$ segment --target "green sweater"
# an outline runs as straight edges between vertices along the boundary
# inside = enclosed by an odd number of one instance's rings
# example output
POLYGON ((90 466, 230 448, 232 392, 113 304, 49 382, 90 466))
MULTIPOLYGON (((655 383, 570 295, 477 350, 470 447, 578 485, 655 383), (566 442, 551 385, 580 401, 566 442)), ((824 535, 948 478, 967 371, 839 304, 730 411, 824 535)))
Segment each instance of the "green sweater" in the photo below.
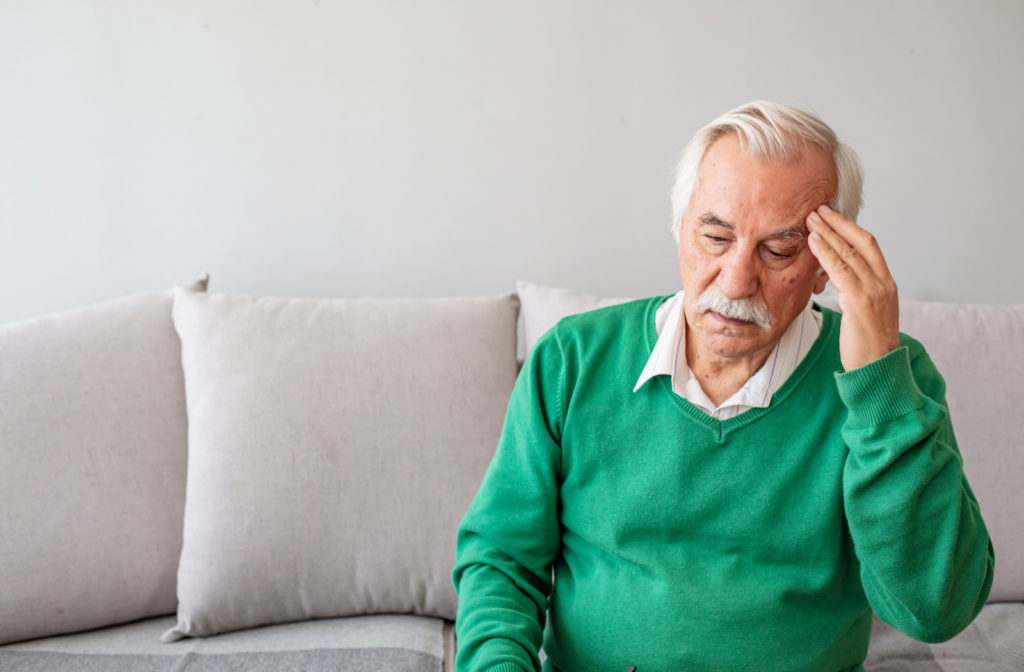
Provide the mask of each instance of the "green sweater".
POLYGON ((917 639, 941 642, 965 628, 984 604, 992 582, 993 551, 975 499, 965 479, 944 400, 944 382, 920 344, 902 336, 902 348, 865 367, 841 374, 838 342, 840 315, 824 309, 821 333, 807 356, 765 409, 752 409, 728 421, 715 420, 672 392, 670 378, 661 375, 632 391, 657 339, 653 318, 662 296, 565 318, 536 344, 517 381, 498 448, 481 487, 459 529, 454 582, 459 596, 457 671, 538 669, 542 635, 546 670, 622 672, 634 664, 639 672, 691 670, 819 672, 859 669, 868 646, 872 607, 881 619, 917 639))

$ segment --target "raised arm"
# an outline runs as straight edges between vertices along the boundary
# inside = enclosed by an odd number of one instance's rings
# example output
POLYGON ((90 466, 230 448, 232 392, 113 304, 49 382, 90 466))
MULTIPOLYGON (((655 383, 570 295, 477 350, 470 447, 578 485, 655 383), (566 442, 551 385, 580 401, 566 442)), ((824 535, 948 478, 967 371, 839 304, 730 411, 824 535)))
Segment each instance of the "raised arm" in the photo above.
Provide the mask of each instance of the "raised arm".
POLYGON ((897 289, 874 238, 854 223, 824 207, 808 217, 811 248, 837 288, 843 315, 840 336, 840 352, 845 371, 835 374, 839 392, 850 413, 842 433, 850 452, 843 475, 844 504, 866 594, 874 611, 884 621, 916 639, 933 642, 949 639, 968 625, 985 603, 992 583, 994 558, 992 546, 975 498, 965 478, 945 399, 945 383, 924 350, 914 339, 899 336, 897 289))

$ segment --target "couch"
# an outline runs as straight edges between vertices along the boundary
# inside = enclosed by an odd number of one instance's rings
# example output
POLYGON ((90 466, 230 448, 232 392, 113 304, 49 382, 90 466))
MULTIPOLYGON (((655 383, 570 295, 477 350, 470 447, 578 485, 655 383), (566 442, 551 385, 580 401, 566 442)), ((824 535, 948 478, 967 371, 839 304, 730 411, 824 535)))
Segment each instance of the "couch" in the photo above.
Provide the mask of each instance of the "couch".
MULTIPOLYGON (((0 670, 453 670, 455 596, 450 581, 455 531, 492 454, 519 363, 537 337, 563 316, 621 300, 520 282, 514 295, 441 299, 287 299, 209 294, 206 278, 164 292, 137 295, 0 327, 0 670)), ((867 670, 1024 670, 1024 492, 1024 454, 1019 446, 1024 427, 1015 381, 1024 378, 1024 307, 907 302, 901 306, 901 328, 922 341, 948 380, 948 400, 968 474, 995 542, 997 562, 990 602, 969 629, 945 644, 918 644, 876 620, 867 670)))

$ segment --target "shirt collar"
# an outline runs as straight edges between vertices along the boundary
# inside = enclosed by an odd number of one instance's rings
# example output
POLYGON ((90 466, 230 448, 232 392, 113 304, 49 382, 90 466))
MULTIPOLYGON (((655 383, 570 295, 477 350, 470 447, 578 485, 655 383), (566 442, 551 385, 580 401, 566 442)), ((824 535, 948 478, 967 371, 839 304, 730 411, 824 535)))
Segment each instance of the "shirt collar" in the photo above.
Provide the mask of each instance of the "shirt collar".
POLYGON ((674 371, 677 352, 679 347, 684 341, 682 330, 685 326, 685 321, 682 317, 683 311, 683 291, 681 290, 666 300, 658 307, 655 318, 658 338, 650 356, 634 388, 634 392, 638 391, 648 380, 659 375, 672 375, 674 371))
POLYGON ((820 316, 817 317, 810 300, 805 308, 793 321, 770 353, 764 365, 731 397, 717 408, 710 401, 689 369, 686 361, 684 348, 686 324, 683 316, 684 292, 679 291, 660 305, 656 314, 656 328, 658 339, 646 364, 637 381, 633 391, 637 391, 652 378, 661 375, 671 375, 673 391, 712 414, 731 405, 748 408, 768 407, 772 396, 792 374, 809 350, 820 331, 820 316))

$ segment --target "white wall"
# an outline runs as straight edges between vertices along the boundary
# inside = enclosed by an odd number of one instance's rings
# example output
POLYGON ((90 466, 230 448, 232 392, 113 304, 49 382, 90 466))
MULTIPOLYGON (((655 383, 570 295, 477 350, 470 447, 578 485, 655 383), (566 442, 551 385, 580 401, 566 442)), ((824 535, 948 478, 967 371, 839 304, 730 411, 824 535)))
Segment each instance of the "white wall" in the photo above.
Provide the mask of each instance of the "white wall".
POLYGON ((667 196, 674 160, 692 131, 718 114, 752 98, 774 98, 816 111, 859 151, 867 169, 866 204, 860 221, 879 237, 905 298, 1007 302, 1024 301, 1019 203, 1024 149, 1024 4, 1016 0, 817 2, 743 0, 734 2, 535 0, 508 1, 269 1, 0 0, 0 322, 141 291, 160 289, 210 270, 214 291, 292 296, 443 295, 511 291, 517 277, 623 296, 675 291, 678 283, 667 196))

